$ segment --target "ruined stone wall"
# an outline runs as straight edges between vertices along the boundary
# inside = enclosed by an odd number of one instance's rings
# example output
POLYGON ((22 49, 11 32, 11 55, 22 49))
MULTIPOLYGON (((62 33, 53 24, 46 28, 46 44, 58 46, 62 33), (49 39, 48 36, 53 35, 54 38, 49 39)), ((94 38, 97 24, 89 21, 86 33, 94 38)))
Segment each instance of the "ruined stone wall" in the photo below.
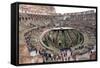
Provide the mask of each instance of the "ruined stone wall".
POLYGON ((55 27, 72 27, 78 30, 82 33, 87 35, 89 39, 87 42, 91 43, 91 45, 96 45, 96 13, 93 11, 86 11, 86 12, 70 13, 62 14, 64 15, 60 14, 54 13, 50 15, 51 14, 35 14, 23 13, 19 13, 19 37, 20 35, 19 39, 19 43, 20 43, 24 44, 23 43, 28 46, 42 46, 39 41, 40 36, 44 30, 45 31, 47 29, 49 29, 55 27), (28 41, 26 40, 28 37, 28 41))
POLYGON ((54 8, 55 7, 49 6, 37 5, 28 5, 24 4, 26 5, 22 4, 20 5, 19 6, 19 12, 22 13, 35 14, 45 14, 43 15, 47 14, 51 14, 56 12, 54 8))
POLYGON ((49 15, 45 15, 31 14, 23 14, 25 13, 21 14, 20 15, 19 19, 20 18, 19 24, 21 25, 19 25, 20 29, 19 31, 26 29, 32 28, 36 28, 34 27, 39 28, 45 28, 60 27, 72 27, 78 30, 83 33, 87 33, 90 38, 95 38, 96 32, 96 13, 92 11, 85 11, 87 12, 74 13, 70 13, 62 15, 61 14, 49 15))

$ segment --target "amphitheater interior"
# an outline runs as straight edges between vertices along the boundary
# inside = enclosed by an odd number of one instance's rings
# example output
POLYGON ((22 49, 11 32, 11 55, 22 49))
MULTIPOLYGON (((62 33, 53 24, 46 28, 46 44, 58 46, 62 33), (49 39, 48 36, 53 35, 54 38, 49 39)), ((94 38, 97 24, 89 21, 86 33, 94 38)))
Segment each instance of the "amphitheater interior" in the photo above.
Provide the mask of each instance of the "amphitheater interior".
MULTIPOLYGON (((33 8, 37 10, 25 11, 24 10, 30 7, 28 6, 29 7, 25 6, 25 7, 22 13, 23 6, 20 7, 19 16, 19 62, 20 64, 25 63, 33 63, 50 62, 55 62, 52 56, 57 55, 62 51, 65 49, 65 50, 70 49, 71 51, 72 56, 77 55, 78 55, 80 61, 81 60, 90 60, 90 55, 89 55, 91 51, 96 52, 96 15, 95 11, 91 10, 82 12, 70 13, 63 13, 65 14, 56 13, 54 8, 49 6, 50 7, 46 7, 42 6, 42 10, 40 6, 36 9, 36 8, 31 6, 30 8, 33 9, 33 8), (51 30, 48 33, 46 33, 44 32, 48 30, 51 30), (54 28, 60 28, 56 30, 52 30, 54 28), (67 29, 68 28, 73 28, 71 29, 67 29), (47 56, 46 52, 47 53, 49 54, 47 56), (42 37, 41 39, 41 35, 43 35, 42 37), (45 33, 45 35, 42 34, 45 33), (52 58, 47 58, 50 57, 52 58), (64 29, 65 27, 66 29, 64 29), (45 56, 46 55, 46 58, 45 56)), ((97 59, 95 57, 91 59, 97 59)))

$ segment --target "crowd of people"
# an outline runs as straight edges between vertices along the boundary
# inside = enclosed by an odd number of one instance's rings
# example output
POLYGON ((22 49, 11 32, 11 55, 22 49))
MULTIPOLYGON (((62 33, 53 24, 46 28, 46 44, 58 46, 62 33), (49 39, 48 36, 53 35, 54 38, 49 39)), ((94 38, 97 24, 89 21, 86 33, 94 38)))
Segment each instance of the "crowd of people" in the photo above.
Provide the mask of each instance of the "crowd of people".
POLYGON ((72 57, 72 53, 70 49, 65 50, 67 49, 64 50, 60 50, 60 52, 55 54, 51 52, 50 54, 47 50, 37 51, 36 47, 35 49, 33 49, 30 53, 31 56, 41 55, 43 59, 43 62, 55 62, 59 61, 57 62, 62 61, 73 61, 74 59, 72 57))
MULTIPOLYGON (((91 51, 88 52, 87 55, 83 54, 83 55, 78 54, 80 53, 74 54, 73 53, 71 50, 72 49, 66 49, 68 48, 61 49, 58 53, 54 53, 50 52, 47 50, 37 50, 36 48, 34 49, 30 52, 30 55, 34 57, 35 56, 41 56, 42 58, 42 60, 39 62, 45 62, 43 63, 48 62, 58 62, 71 61, 80 61, 82 58, 82 56, 90 57, 85 60, 91 60, 96 59, 96 52, 91 50, 91 51), (80 57, 80 58, 79 59, 79 57, 80 57)), ((37 58, 40 59, 41 59, 41 58, 37 58)), ((34 60, 35 60, 35 59, 34 58, 34 60)))

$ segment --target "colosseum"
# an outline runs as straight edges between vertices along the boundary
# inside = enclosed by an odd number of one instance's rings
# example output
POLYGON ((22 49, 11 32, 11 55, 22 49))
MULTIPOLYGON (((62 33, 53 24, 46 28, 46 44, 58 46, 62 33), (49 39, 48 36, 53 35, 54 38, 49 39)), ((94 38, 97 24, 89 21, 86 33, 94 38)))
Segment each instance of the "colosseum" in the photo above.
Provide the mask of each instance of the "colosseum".
POLYGON ((95 60, 96 58, 96 13, 94 10, 82 11, 84 12, 66 13, 62 14, 60 13, 56 13, 56 11, 54 7, 52 6, 48 6, 30 5, 20 5, 19 8, 19 62, 20 64, 31 63, 38 63, 55 62, 73 61, 88 60, 95 60))

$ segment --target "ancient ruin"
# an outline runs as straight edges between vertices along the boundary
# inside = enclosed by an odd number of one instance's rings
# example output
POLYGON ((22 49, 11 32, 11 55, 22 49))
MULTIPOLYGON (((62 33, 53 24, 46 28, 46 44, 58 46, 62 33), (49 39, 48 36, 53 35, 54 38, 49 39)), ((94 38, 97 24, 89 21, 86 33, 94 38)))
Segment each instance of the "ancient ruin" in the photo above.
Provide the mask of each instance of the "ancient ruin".
POLYGON ((21 58, 19 62, 20 64, 27 63, 41 63, 45 62, 68 61, 72 61, 87 60, 91 60, 96 59, 96 12, 93 10, 86 11, 82 12, 69 13, 59 14, 61 13, 56 13, 55 8, 52 6, 40 6, 34 5, 36 6, 30 5, 20 5, 19 8, 19 51, 19 58, 21 58), (52 30, 53 31, 47 32, 44 36, 43 33, 48 30, 52 30), (53 30, 54 28, 56 30, 53 30), (45 44, 45 46, 42 45, 45 44), (66 55, 70 54, 69 55, 69 56, 66 55), (92 56, 93 53, 93 58, 92 56), (42 35, 42 39, 41 37, 42 35), (71 55, 70 53, 71 51, 71 55))

